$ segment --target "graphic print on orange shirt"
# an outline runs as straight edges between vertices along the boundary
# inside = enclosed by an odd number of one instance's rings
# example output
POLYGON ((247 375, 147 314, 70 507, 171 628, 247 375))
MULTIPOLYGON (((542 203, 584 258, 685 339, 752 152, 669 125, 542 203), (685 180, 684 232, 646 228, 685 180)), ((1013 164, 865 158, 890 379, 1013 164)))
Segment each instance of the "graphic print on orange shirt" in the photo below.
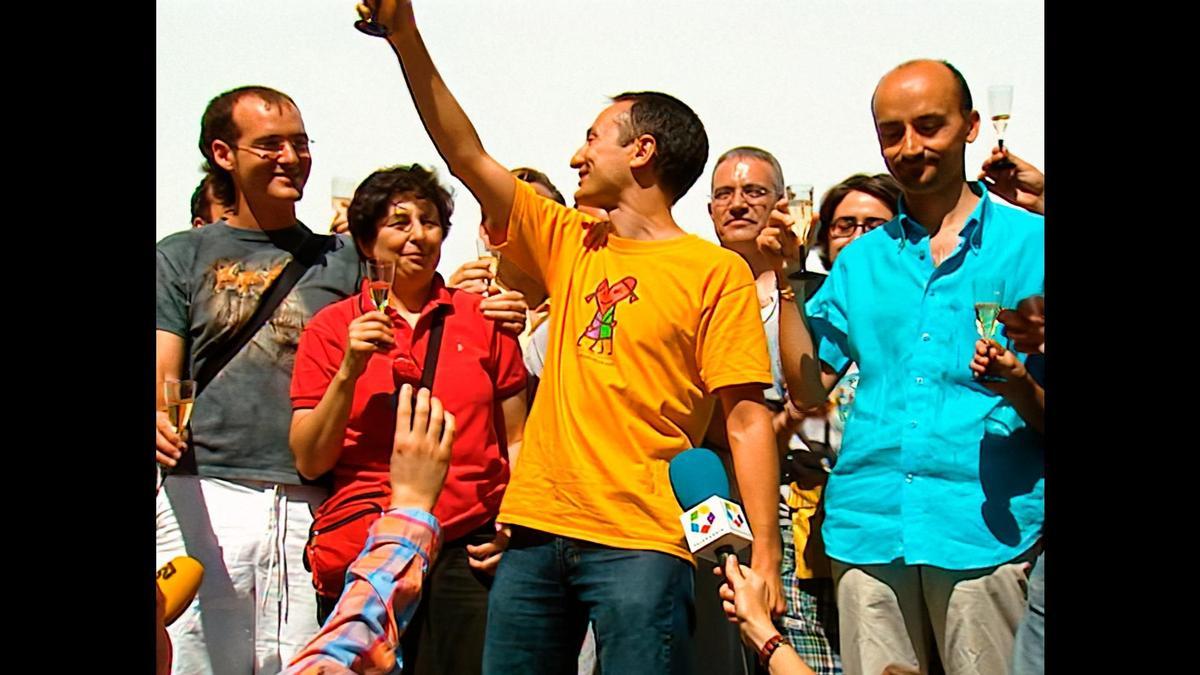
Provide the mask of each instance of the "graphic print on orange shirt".
POLYGON ((611 355, 613 351, 613 337, 616 324, 615 313, 616 306, 627 297, 630 303, 637 301, 638 297, 634 292, 638 282, 634 277, 627 276, 611 286, 606 278, 601 281, 594 292, 585 296, 584 301, 590 303, 595 301, 597 310, 591 321, 577 341, 577 346, 581 346, 585 339, 591 340, 588 351, 611 355))

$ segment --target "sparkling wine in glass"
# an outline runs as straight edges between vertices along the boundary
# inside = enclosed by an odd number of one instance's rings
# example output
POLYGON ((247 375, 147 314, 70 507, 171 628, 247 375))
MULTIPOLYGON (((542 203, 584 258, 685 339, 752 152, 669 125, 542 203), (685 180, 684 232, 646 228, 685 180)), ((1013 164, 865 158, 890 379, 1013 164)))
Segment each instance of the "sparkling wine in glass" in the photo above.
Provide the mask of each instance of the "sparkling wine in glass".
POLYGON ((186 379, 182 380, 169 378, 164 380, 163 389, 164 402, 168 418, 171 424, 181 436, 185 433, 194 403, 196 391, 196 384, 194 380, 186 379))
MULTIPOLYGON (((1004 136, 1010 118, 1012 106, 1013 85, 993 85, 988 88, 989 110, 994 128, 996 132, 1000 150, 1004 151, 1004 136)), ((1007 159, 1003 159, 991 165, 996 168, 1001 169, 1013 168, 1015 165, 1007 159)))
POLYGON ((482 238, 478 238, 476 241, 477 254, 478 260, 487 261, 490 277, 488 281, 489 290, 492 283, 498 283, 497 279, 499 268, 500 253, 496 249, 492 248, 488 242, 482 238))
POLYGON ((372 259, 367 261, 367 272, 369 292, 372 300, 378 310, 382 311, 386 308, 394 277, 395 265, 393 261, 383 261, 372 259))
MULTIPOLYGON (((982 339, 995 342, 998 322, 997 318, 1002 308, 1005 286, 1004 279, 982 278, 973 281, 973 293, 977 332, 982 339)), ((1004 378, 984 374, 979 377, 979 381, 990 382, 1005 382, 1004 378)))
POLYGON ((805 273, 805 261, 812 233, 813 199, 813 186, 808 184, 793 184, 786 187, 786 193, 788 200, 788 211, 794 222, 791 228, 801 247, 800 254, 799 269, 789 277, 798 278, 805 273))

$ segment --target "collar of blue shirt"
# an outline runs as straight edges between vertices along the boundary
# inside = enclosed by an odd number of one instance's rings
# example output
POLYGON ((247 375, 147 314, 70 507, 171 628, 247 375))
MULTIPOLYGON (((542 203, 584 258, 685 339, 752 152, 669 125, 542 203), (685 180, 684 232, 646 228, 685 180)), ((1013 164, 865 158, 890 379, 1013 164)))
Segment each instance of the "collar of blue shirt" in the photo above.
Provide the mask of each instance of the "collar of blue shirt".
MULTIPOLYGON (((968 186, 974 194, 980 197, 979 202, 968 218, 960 234, 967 242, 968 249, 977 256, 982 245, 984 225, 989 219, 995 208, 983 183, 976 181, 967 181, 968 186)), ((916 243, 929 236, 927 229, 907 213, 903 196, 897 202, 897 216, 884 226, 889 235, 898 241, 897 250, 902 250, 908 242, 916 243)))

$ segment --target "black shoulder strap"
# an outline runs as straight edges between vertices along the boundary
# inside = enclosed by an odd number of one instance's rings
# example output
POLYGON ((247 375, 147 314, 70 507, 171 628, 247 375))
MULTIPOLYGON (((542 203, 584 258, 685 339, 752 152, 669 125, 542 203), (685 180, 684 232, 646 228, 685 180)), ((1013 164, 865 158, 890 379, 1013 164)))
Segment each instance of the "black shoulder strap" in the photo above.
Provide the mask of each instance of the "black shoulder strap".
POLYGON ((306 271, 323 253, 331 248, 335 240, 335 236, 310 234, 293 255, 292 259, 263 295, 251 316, 219 350, 209 357, 194 376, 197 388, 197 396, 252 338, 272 315, 306 271))
POLYGON ((428 389, 432 393, 434 377, 439 359, 444 322, 444 306, 438 306, 432 313, 429 338, 427 345, 427 350, 422 371, 421 386, 428 389))

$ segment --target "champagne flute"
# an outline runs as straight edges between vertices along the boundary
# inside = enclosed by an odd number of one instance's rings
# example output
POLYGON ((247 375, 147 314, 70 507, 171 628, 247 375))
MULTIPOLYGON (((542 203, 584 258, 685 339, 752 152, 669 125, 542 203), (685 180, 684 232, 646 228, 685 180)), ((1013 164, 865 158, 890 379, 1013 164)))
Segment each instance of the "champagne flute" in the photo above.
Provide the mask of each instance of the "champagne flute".
POLYGON ((498 273, 500 254, 497 250, 493 249, 487 241, 482 238, 477 238, 476 242, 477 256, 479 260, 487 262, 490 276, 488 283, 488 289, 485 289, 485 296, 492 283, 496 282, 498 273))
POLYGON ((366 264, 370 296, 377 309, 383 312, 387 304, 394 277, 395 265, 394 261, 384 261, 373 259, 369 259, 366 264))
POLYGON ((803 279, 806 272, 805 259, 808 253, 809 241, 812 231, 813 199, 813 186, 808 184, 793 184, 787 186, 785 190, 788 201, 788 211, 794 222, 791 229, 799 241, 800 249, 799 267, 797 271, 788 276, 792 279, 803 279))
MULTIPOLYGON (((1004 136, 1011 113, 1012 105, 1013 85, 993 85, 988 87, 989 111, 998 140, 998 147, 1003 153, 1004 149, 1004 136)), ((1009 160, 1005 158, 995 162, 992 166, 998 169, 1008 169, 1016 166, 1009 160)))
MULTIPOLYGON (((976 328, 979 335, 982 339, 994 342, 998 322, 997 317, 1001 310, 1005 291, 1005 280, 995 278, 981 278, 973 281, 972 285, 973 289, 976 328)), ((1006 382, 1004 378, 985 374, 977 378, 980 382, 1006 382)))
POLYGON ((363 33, 375 37, 385 37, 391 33, 390 29, 376 21, 369 7, 361 3, 356 6, 356 10, 360 17, 360 19, 354 23, 354 27, 363 33))
POLYGON ((180 379, 166 378, 163 384, 163 397, 165 408, 169 421, 182 439, 185 435, 196 395, 196 381, 188 379, 180 379))

